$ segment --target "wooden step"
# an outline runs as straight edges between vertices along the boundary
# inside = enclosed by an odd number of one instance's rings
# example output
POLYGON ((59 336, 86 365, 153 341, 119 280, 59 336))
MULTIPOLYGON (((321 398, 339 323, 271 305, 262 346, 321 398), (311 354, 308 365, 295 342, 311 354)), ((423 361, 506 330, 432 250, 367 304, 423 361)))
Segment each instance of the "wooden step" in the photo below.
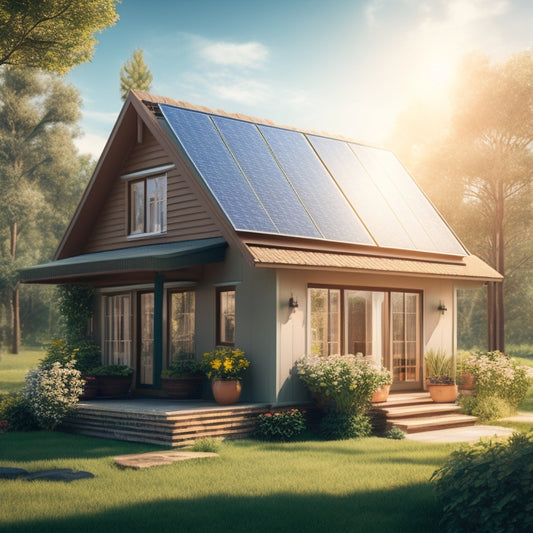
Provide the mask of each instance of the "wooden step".
POLYGON ((383 409, 388 419, 404 418, 419 417, 423 417, 431 415, 436 416, 440 414, 448 414, 459 413, 461 409, 457 404, 441 403, 430 403, 428 404, 404 405, 397 407, 388 407, 383 409))
POLYGON ((392 425, 398 427, 407 433, 413 433, 460 427, 470 426, 475 424, 477 418, 472 416, 459 414, 449 414, 432 417, 422 417, 399 419, 395 419, 389 423, 392 425))

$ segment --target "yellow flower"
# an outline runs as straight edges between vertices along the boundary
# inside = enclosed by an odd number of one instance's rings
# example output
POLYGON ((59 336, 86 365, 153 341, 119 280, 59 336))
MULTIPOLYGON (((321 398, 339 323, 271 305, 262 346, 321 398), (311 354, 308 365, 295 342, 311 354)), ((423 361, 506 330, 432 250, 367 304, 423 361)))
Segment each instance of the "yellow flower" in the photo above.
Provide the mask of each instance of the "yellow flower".
POLYGON ((214 370, 218 370, 221 366, 221 364, 222 364, 220 360, 217 359, 210 362, 211 366, 214 370))
POLYGON ((231 371, 233 366, 231 359, 227 358, 224 361, 224 370, 227 371, 231 371))

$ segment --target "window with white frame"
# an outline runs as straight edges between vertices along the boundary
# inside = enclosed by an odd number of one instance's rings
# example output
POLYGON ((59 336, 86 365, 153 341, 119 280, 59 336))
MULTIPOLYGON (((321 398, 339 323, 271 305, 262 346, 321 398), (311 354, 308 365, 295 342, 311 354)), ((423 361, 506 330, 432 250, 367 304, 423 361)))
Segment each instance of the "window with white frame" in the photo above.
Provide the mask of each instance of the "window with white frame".
POLYGON ((130 294, 117 294, 104 297, 104 322, 103 363, 107 365, 125 365, 132 366, 132 313, 131 298, 130 294))
POLYGON ((149 177, 129 182, 129 200, 130 212, 129 231, 130 235, 137 235, 157 233, 164 233, 167 229, 167 177, 165 176, 149 177))

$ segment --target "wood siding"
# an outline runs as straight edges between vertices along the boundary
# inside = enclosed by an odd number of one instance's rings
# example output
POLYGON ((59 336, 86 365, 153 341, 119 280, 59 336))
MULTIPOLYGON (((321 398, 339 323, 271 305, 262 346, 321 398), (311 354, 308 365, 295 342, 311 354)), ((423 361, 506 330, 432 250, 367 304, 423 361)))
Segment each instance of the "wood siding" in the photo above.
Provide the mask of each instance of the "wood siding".
POLYGON ((119 175, 113 176, 114 182, 107 198, 103 204, 85 248, 85 253, 135 246, 215 237, 221 235, 220 230, 206 208, 195 196, 188 183, 188 179, 192 179, 188 170, 183 163, 167 172, 167 234, 133 239, 128 239, 128 185, 126 180, 122 180, 120 176, 134 172, 170 164, 173 162, 150 132, 144 127, 143 144, 135 144, 120 171, 119 175))

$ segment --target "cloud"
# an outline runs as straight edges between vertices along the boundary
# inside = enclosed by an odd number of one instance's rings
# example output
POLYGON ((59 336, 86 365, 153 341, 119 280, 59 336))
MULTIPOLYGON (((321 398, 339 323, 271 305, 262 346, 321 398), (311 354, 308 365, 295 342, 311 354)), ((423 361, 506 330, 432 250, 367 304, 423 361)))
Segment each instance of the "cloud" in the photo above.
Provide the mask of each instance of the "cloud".
POLYGON ((448 3, 447 10, 452 23, 461 25, 483 19, 495 17, 504 14, 508 9, 510 3, 506 0, 495 1, 493 0, 470 0, 466 2, 463 0, 453 0, 448 3))
POLYGON ((263 65, 267 61, 269 54, 268 48, 258 42, 236 43, 219 41, 215 42, 201 39, 198 48, 198 54, 207 61, 216 65, 225 66, 233 66, 251 68, 257 68, 263 65))
POLYGON ((96 134, 87 133, 78 138, 73 141, 81 154, 88 154, 97 159, 99 158, 107 141, 107 138, 96 134))

